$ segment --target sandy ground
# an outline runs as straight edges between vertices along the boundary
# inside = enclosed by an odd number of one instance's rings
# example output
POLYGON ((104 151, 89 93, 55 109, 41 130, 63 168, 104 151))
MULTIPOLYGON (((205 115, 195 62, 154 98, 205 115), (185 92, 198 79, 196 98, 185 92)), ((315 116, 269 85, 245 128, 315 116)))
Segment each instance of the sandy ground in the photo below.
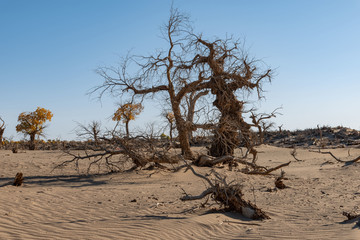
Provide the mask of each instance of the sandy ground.
MULTIPOLYGON (((357 220, 346 222, 342 212, 352 210, 360 205, 360 163, 347 166, 335 162, 330 156, 310 152, 305 149, 298 149, 297 157, 304 161, 298 162, 294 161, 284 169, 289 180, 283 181, 290 188, 269 192, 267 188, 274 188, 274 176, 252 176, 233 171, 229 171, 225 168, 216 168, 216 171, 227 175, 229 179, 234 179, 242 183, 246 199, 256 203, 260 208, 270 215, 271 219, 263 221, 256 221, 247 219, 238 214, 213 210, 219 207, 212 202, 205 208, 201 208, 202 201, 182 202, 178 199, 183 195, 183 188, 187 193, 195 195, 205 190, 205 183, 190 172, 181 171, 176 173, 144 170, 135 172, 84 176, 78 176, 72 165, 52 172, 52 168, 66 158, 59 158, 61 151, 30 151, 14 154, 10 151, 0 150, 0 239, 360 239, 360 229, 356 224, 357 220), (8 184, 14 177, 17 172, 23 172, 26 180, 22 187, 15 187, 8 184), (325 163, 330 160, 333 164, 325 163)), ((289 149, 263 146, 259 148, 260 153, 258 165, 273 166, 292 160, 289 149)), ((348 159, 348 149, 332 149, 334 154, 348 159)), ((198 172, 205 174, 210 172, 211 168, 195 168, 198 172)), ((352 157, 360 155, 360 149, 350 149, 352 157)))

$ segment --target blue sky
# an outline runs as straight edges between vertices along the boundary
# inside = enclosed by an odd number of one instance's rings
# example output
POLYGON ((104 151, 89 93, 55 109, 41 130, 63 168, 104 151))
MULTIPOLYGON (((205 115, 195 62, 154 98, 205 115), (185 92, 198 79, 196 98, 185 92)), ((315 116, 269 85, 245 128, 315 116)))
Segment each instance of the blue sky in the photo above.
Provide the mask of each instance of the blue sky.
MULTIPOLYGON (((105 97, 101 103, 92 96, 85 95, 89 89, 102 83, 102 79, 93 72, 97 67, 114 65, 131 49, 133 53, 146 55, 166 45, 160 38, 159 28, 168 18, 171 0, 125 0, 121 1, 105 0, 0 0, 0 113, 7 125, 4 137, 23 138, 15 130, 19 113, 26 111, 34 111, 38 105, 53 111, 54 116, 46 132, 46 139, 74 139, 75 122, 87 123, 93 120, 102 121, 104 127, 115 125, 109 118, 120 99, 105 97)), ((196 32, 201 32, 209 38, 226 36, 226 34, 245 39, 250 55, 261 59, 277 71, 272 83, 265 85, 266 100, 261 102, 260 110, 270 112, 276 107, 283 106, 282 115, 275 119, 276 124, 281 125, 286 129, 297 129, 314 127, 318 124, 334 126, 340 125, 360 129, 359 93, 360 87, 360 0, 346 0, 342 1, 322 0, 313 1, 307 0, 290 1, 286 0, 232 0, 217 1, 209 0, 174 0, 174 6, 190 15, 196 32)), ((159 120, 158 106, 148 102, 144 112, 129 127, 143 126, 147 123, 159 120)))

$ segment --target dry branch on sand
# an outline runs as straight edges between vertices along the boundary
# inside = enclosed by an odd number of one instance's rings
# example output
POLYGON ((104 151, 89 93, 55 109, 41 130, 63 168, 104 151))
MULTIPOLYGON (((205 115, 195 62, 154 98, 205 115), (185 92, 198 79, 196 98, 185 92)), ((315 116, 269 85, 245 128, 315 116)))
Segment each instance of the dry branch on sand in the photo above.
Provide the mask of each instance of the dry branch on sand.
POLYGON ((328 152, 317 151, 313 151, 309 150, 312 152, 314 152, 322 154, 327 154, 332 156, 337 162, 344 163, 345 165, 349 165, 357 162, 360 160, 360 156, 357 157, 351 160, 345 161, 347 160, 343 160, 335 156, 332 152, 328 151, 328 152))
POLYGON ((287 178, 285 178, 285 172, 283 171, 281 171, 281 175, 277 178, 276 177, 275 184, 276 188, 281 189, 283 189, 287 187, 283 182, 283 180, 287 180, 287 178))
POLYGON ((264 167, 262 167, 258 169, 256 169, 252 171, 242 171, 243 173, 257 175, 267 175, 274 171, 286 166, 288 166, 291 162, 290 160, 289 162, 282 164, 279 165, 275 167, 268 169, 264 167))
POLYGON ((233 156, 227 155, 220 157, 214 157, 206 155, 200 155, 194 163, 196 166, 205 167, 212 167, 218 164, 223 163, 223 164, 228 163, 234 163, 235 161, 233 156))
POLYGON ((348 212, 347 211, 343 211, 342 215, 346 216, 347 218, 348 219, 343 222, 357 221, 356 224, 357 227, 360 227, 360 214, 357 207, 355 207, 352 211, 348 212))
POLYGON ((358 214, 354 212, 348 212, 344 211, 342 214, 348 218, 347 220, 351 220, 353 219, 360 218, 360 214, 358 214))
POLYGON ((297 157, 297 151, 295 147, 296 146, 294 146, 290 153, 291 156, 297 161, 304 161, 299 159, 297 157))
POLYGON ((210 194, 213 200, 226 208, 227 210, 239 212, 244 216, 251 219, 260 219, 258 220, 266 219, 270 219, 270 217, 253 203, 250 202, 243 199, 242 187, 237 183, 231 182, 227 184, 226 177, 225 177, 214 171, 211 171, 216 178, 214 182, 205 176, 197 173, 189 164, 187 170, 190 169, 194 175, 204 180, 208 183, 210 187, 204 191, 199 195, 195 196, 191 196, 185 193, 185 196, 181 197, 181 201, 187 201, 203 199, 210 194))
POLYGON ((237 164, 242 164, 247 166, 248 167, 240 171, 247 174, 260 175, 267 175, 276 170, 289 165, 291 161, 288 162, 269 169, 263 166, 258 165, 253 162, 247 162, 246 160, 234 157, 234 156, 227 155, 220 157, 217 158, 206 155, 200 155, 196 161, 193 163, 197 166, 204 167, 212 167, 216 165, 221 163, 224 164, 229 164, 230 167, 237 166, 239 165, 237 164))
POLYGON ((165 169, 169 169, 160 163, 169 163, 171 164, 176 163, 181 159, 176 155, 169 153, 170 147, 161 147, 157 146, 157 141, 152 138, 141 136, 133 138, 120 138, 116 137, 109 139, 102 138, 103 142, 98 144, 99 145, 95 148, 88 147, 91 149, 85 150, 82 154, 65 151, 66 154, 72 156, 72 159, 63 162, 55 166, 53 170, 63 167, 69 164, 75 164, 75 168, 79 173, 79 162, 83 160, 89 160, 86 173, 89 173, 93 167, 98 167, 102 164, 111 172, 117 172, 125 170, 123 165, 130 162, 132 166, 129 170, 154 168, 165 169))

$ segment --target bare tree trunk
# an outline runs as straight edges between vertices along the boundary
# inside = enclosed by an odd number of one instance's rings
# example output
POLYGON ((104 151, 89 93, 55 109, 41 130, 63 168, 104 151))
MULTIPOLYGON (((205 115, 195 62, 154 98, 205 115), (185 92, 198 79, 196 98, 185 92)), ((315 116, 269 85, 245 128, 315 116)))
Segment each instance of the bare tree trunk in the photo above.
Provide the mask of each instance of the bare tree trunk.
POLYGON ((209 154, 212 156, 216 157, 220 157, 226 155, 233 155, 234 153, 234 149, 239 145, 239 141, 238 132, 236 125, 234 123, 234 118, 230 121, 228 117, 229 116, 222 116, 220 119, 218 126, 215 130, 214 134, 214 138, 211 146, 209 154))
POLYGON ((92 123, 92 127, 91 128, 94 139, 96 145, 98 145, 98 135, 100 131, 99 126, 100 124, 97 122, 93 121, 92 123))
POLYGON ((5 128, 0 128, 0 145, 2 145, 3 137, 3 135, 5 128))
MULTIPOLYGON (((210 92, 207 90, 199 92, 192 92, 188 100, 188 108, 187 121, 190 123, 194 123, 194 119, 196 103, 199 99, 199 98, 208 94, 210 92), (198 93, 195 95, 193 94, 198 93)), ((188 134, 189 142, 192 142, 193 134, 193 130, 189 130, 188 134)))
POLYGON ((35 134, 33 133, 31 134, 30 135, 30 143, 29 150, 35 150, 35 134))
POLYGON ((194 158, 191 150, 190 145, 188 138, 188 133, 189 131, 187 127, 186 128, 186 123, 182 117, 181 114, 179 104, 175 104, 177 103, 174 101, 172 101, 172 102, 176 124, 181 150, 182 148, 182 156, 183 154, 186 159, 192 159, 194 158))
POLYGON ((251 126, 245 122, 242 116, 243 108, 243 103, 238 100, 232 90, 226 87, 226 82, 222 79, 213 80, 212 93, 216 95, 216 98, 213 104, 221 113, 221 117, 219 121, 219 125, 215 132, 214 140, 211 146, 210 151, 210 155, 216 157, 227 155, 234 155, 234 149, 240 144, 240 140, 239 129, 245 142, 245 144, 248 149, 252 148, 251 140, 250 131, 251 126))
POLYGON ((126 133, 126 137, 129 138, 130 134, 129 133, 129 121, 126 121, 125 124, 126 133))
POLYGON ((0 145, 2 145, 3 138, 3 134, 5 130, 5 124, 4 120, 0 117, 0 121, 3 123, 0 125, 0 145))

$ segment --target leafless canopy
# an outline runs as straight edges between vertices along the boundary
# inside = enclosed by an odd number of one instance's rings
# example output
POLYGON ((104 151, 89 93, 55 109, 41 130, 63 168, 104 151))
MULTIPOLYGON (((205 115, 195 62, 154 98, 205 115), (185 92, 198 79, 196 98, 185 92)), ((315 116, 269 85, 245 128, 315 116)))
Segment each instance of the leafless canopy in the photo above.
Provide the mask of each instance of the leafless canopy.
POLYGON ((75 132, 78 137, 90 139, 94 140, 96 144, 98 143, 101 132, 101 122, 95 121, 93 121, 87 125, 79 123, 77 123, 78 125, 76 129, 75 128, 75 132))
POLYGON ((190 148, 189 135, 198 128, 214 129, 214 140, 209 153, 214 156, 233 155, 235 147, 239 145, 241 137, 245 139, 246 145, 252 154, 254 151, 250 131, 251 125, 244 120, 242 115, 245 102, 238 99, 238 91, 249 92, 255 91, 260 99, 262 90, 262 81, 271 80, 271 69, 261 67, 261 62, 250 58, 243 48, 242 42, 233 38, 217 39, 211 41, 203 38, 201 34, 196 34, 192 31, 188 16, 172 8, 168 22, 162 27, 162 35, 166 42, 166 48, 148 56, 126 56, 118 67, 100 67, 96 71, 104 80, 103 84, 94 88, 91 92, 97 92, 100 97, 105 93, 110 93, 117 97, 126 98, 143 97, 149 95, 164 93, 169 100, 174 117, 180 143, 184 156, 189 159, 194 158, 190 148), (215 99, 213 105, 220 113, 220 118, 216 125, 210 124, 193 124, 193 116, 196 100, 211 93, 215 99), (185 115, 181 104, 185 102, 186 98, 191 100, 185 115))

